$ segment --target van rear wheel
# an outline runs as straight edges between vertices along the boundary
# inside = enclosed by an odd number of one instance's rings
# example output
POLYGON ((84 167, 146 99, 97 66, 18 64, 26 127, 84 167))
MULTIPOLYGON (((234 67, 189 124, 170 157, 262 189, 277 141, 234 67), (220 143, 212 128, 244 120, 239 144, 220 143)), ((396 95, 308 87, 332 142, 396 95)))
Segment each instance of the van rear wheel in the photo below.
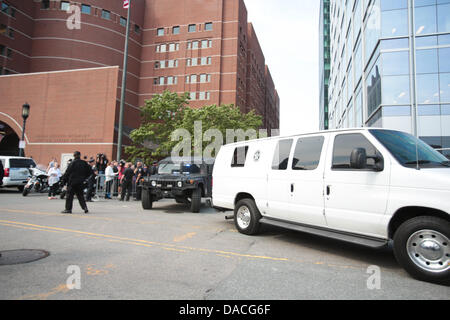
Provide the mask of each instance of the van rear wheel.
POLYGON ((235 225, 239 232, 249 235, 253 235, 258 233, 260 228, 259 220, 261 219, 261 215, 253 199, 242 199, 235 204, 234 215, 234 219, 235 225))
POLYGON ((394 253, 397 260, 402 267, 410 274, 414 277, 420 280, 446 284, 450 284, 450 222, 436 217, 424 216, 421 216, 405 221, 397 230, 394 236, 394 253))

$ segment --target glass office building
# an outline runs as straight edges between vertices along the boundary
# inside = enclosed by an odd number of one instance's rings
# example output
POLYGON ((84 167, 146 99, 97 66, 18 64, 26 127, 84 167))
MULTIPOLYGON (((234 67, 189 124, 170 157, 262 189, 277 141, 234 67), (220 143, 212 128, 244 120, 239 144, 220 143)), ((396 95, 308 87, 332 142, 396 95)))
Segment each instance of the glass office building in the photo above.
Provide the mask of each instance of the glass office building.
POLYGON ((443 153, 450 156, 450 124, 450 0, 331 0, 330 15, 331 66, 328 91, 329 109, 329 129, 366 126, 396 129, 414 134, 437 149, 444 149, 443 153))
POLYGON ((320 6, 319 33, 320 37, 319 42, 319 50, 320 54, 319 63, 320 98, 319 96, 320 107, 319 118, 320 130, 325 130, 329 129, 328 116, 328 112, 329 108, 328 103, 328 89, 330 73, 330 0, 320 0, 320 6))

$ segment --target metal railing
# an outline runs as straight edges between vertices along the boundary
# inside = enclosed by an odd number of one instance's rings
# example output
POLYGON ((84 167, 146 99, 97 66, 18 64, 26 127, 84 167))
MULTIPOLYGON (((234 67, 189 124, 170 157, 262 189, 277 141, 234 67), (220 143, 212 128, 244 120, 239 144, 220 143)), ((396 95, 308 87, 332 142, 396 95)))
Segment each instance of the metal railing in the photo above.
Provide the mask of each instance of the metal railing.
MULTIPOLYGON (((92 192, 91 197, 87 196, 89 198, 94 201, 105 201, 109 199, 120 199, 122 190, 122 184, 117 176, 107 180, 105 174, 98 174, 95 179, 95 184, 90 190, 90 186, 88 183, 87 193, 92 192)), ((140 188, 140 184, 137 184, 135 178, 133 178, 132 187, 132 191, 130 197, 135 199, 136 197, 140 198, 140 194, 138 194, 140 188)))

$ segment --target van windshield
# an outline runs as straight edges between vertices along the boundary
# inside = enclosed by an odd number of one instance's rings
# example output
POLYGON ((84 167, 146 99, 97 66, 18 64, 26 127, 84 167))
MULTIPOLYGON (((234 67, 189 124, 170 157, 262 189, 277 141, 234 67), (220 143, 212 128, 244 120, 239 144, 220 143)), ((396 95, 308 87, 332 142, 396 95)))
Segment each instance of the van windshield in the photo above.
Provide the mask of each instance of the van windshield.
POLYGON ((421 168, 450 167, 450 164, 447 158, 435 150, 426 143, 410 134, 398 131, 389 130, 371 129, 370 131, 384 147, 386 147, 396 159, 401 164, 406 167, 416 167, 418 163, 421 168))

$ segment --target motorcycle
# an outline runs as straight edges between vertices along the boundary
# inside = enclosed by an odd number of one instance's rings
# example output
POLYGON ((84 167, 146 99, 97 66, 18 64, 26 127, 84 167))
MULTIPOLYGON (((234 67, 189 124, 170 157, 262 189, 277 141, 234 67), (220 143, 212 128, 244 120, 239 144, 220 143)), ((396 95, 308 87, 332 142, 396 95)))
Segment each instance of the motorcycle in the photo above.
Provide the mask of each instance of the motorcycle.
POLYGON ((49 187, 48 182, 48 176, 45 171, 43 171, 37 168, 29 168, 30 173, 31 177, 28 180, 28 181, 23 190, 23 196, 26 196, 33 190, 39 193, 46 192, 47 192, 49 187))

